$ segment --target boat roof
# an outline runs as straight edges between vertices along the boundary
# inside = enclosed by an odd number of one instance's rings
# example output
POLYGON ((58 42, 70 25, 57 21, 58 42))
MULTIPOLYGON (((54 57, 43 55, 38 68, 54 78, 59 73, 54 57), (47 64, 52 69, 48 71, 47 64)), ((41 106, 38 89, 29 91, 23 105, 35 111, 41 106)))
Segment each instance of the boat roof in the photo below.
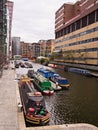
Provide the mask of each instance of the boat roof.
POLYGON ((35 102, 38 101, 39 102, 43 100, 43 98, 42 94, 38 95, 37 95, 33 92, 29 93, 27 93, 29 99, 35 102))
POLYGON ((55 73, 53 76, 57 76, 60 77, 60 75, 55 73))
POLYGON ((42 82, 49 82, 48 79, 45 78, 39 74, 37 74, 36 77, 37 78, 42 82))
POLYGON ((29 79, 31 78, 27 77, 27 75, 22 75, 20 79, 20 81, 27 82, 31 80, 29 79))
POLYGON ((38 70, 45 73, 55 73, 50 70, 42 68, 38 69, 38 70))
POLYGON ((58 76, 60 77, 54 77, 60 80, 66 80, 68 79, 58 76))

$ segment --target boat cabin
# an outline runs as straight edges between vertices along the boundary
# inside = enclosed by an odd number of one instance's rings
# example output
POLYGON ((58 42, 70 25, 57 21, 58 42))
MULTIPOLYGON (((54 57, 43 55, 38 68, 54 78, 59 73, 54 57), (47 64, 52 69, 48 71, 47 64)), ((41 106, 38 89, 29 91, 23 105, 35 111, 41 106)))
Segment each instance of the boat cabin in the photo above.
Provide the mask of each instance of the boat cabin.
POLYGON ((46 78, 51 78, 53 75, 55 73, 51 71, 43 68, 41 68, 36 71, 46 78))
POLYGON ((35 92, 37 93, 27 93, 26 105, 26 109, 31 108, 35 108, 37 103, 40 103, 45 109, 45 102, 43 97, 41 93, 39 92, 35 92))

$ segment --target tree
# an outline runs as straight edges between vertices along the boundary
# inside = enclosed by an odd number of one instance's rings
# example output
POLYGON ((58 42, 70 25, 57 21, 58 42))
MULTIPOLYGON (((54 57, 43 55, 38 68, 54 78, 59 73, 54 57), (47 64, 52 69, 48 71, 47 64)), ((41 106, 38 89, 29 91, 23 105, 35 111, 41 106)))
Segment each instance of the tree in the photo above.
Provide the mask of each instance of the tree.
POLYGON ((75 58, 74 56, 75 54, 74 50, 68 50, 70 51, 66 51, 63 55, 64 59, 67 60, 74 62, 75 58))

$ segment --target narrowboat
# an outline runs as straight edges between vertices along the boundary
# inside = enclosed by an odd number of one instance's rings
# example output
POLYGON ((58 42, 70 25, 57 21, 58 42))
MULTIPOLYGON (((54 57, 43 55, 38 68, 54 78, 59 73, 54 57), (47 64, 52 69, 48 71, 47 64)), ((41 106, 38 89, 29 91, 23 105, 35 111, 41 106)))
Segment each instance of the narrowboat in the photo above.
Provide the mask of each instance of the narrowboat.
POLYGON ((34 78, 33 82, 38 90, 43 94, 46 95, 53 95, 54 94, 54 90, 52 86, 50 81, 38 73, 36 73, 34 74, 34 78))
POLYGON ((28 123, 35 126, 42 126, 48 124, 50 119, 50 113, 47 111, 44 98, 41 93, 42 92, 34 91, 34 89, 32 87, 32 82, 31 84, 30 80, 27 79, 27 82, 26 79, 27 78, 23 79, 19 82, 19 87, 21 99, 22 104, 23 108, 24 115, 26 123, 28 123))
POLYGON ((39 73, 44 77, 49 79, 55 83, 59 83, 57 84, 63 88, 61 89, 68 89, 69 87, 69 83, 67 79, 62 77, 58 74, 54 72, 50 71, 52 70, 43 69, 45 68, 41 68, 36 71, 39 73))
POLYGON ((57 84, 63 88, 61 89, 68 89, 70 85, 69 84, 69 83, 67 79, 60 76, 60 75, 55 73, 50 79, 51 79, 51 81, 55 82, 57 84))
POLYGON ((71 72, 77 73, 80 74, 87 76, 92 76, 89 70, 76 68, 68 68, 68 71, 71 72))
POLYGON ((47 69, 41 68, 40 68, 36 71, 39 73, 44 77, 47 78, 51 78, 53 75, 55 73, 47 69))

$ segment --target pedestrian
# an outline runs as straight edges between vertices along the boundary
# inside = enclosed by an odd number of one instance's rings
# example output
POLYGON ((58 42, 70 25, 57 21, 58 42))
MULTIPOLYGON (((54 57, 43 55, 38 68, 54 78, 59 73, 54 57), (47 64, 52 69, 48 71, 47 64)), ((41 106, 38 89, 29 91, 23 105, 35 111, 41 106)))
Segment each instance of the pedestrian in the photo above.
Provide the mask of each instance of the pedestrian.
POLYGON ((56 82, 56 88, 58 88, 58 82, 56 82))

